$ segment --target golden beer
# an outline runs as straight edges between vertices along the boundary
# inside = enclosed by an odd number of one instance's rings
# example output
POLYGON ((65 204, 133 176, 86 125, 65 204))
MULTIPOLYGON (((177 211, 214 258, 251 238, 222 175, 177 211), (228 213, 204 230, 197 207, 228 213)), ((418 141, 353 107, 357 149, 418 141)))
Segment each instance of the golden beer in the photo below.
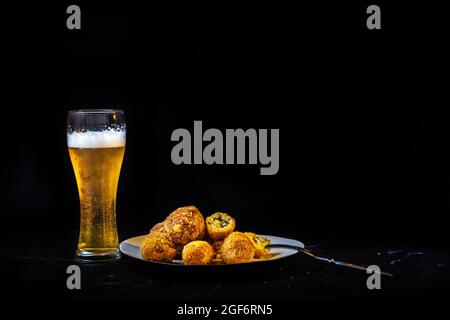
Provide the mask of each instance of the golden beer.
POLYGON ((122 161, 124 156, 125 146, 117 147, 91 148, 73 148, 69 147, 69 151, 77 182, 79 194, 81 215, 80 222, 80 232, 78 246, 81 255, 83 252, 95 254, 109 253, 117 250, 119 244, 116 223, 116 195, 122 161))
POLYGON ((77 183, 80 202, 80 230, 77 248, 77 258, 84 261, 116 259, 120 257, 118 236, 116 222, 116 196, 120 173, 125 150, 125 140, 126 132, 123 111, 107 109, 87 109, 70 111, 68 116, 67 139, 69 153, 77 183))

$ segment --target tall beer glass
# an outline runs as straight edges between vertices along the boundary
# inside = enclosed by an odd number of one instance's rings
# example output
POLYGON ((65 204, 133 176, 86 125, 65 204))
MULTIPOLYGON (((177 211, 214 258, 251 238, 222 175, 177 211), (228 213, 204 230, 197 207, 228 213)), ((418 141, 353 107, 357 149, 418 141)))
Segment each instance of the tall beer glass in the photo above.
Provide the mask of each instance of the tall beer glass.
POLYGON ((120 258, 118 237, 116 223, 116 196, 120 172, 125 150, 126 132, 126 125, 123 111, 110 109, 86 109, 69 111, 67 123, 67 140, 69 152, 77 183, 80 202, 80 230, 77 251, 77 258, 83 261, 112 260, 120 258))

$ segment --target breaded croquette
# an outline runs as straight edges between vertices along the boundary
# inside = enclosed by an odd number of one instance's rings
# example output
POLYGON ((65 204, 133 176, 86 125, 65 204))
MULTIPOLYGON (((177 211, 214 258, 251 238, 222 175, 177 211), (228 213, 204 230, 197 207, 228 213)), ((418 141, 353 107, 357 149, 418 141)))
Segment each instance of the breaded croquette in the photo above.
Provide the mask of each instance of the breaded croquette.
POLYGON ((140 252, 143 259, 150 260, 168 262, 172 262, 175 256, 176 252, 173 242, 170 239, 165 233, 154 231, 147 235, 144 241, 141 246, 140 252))
POLYGON ((239 232, 232 232, 229 236, 225 238, 221 248, 221 257, 224 263, 229 264, 238 263, 249 262, 254 258, 255 248, 248 236, 243 233, 239 232))
POLYGON ((208 241, 211 245, 215 253, 220 254, 220 251, 224 240, 211 240, 209 241, 208 241))
POLYGON ((229 264, 250 262, 255 258, 267 258, 269 250, 267 246, 271 241, 252 232, 240 232, 234 231, 236 227, 236 220, 226 213, 220 212, 215 213, 205 219, 198 209, 192 205, 176 209, 163 221, 158 223, 151 228, 141 246, 141 255, 143 259, 168 262, 172 262, 174 258, 182 258, 185 264, 229 264))
POLYGON ((164 223, 164 227, 165 233, 167 233, 174 244, 179 253, 185 245, 192 241, 203 239, 205 232, 205 226, 204 217, 196 207, 192 206, 188 206, 179 208, 170 214, 166 219, 164 223))
POLYGON ((245 232, 245 235, 247 235, 253 244, 255 248, 255 253, 254 257, 257 258, 262 258, 266 257, 266 256, 269 251, 269 249, 265 247, 270 244, 270 240, 261 236, 256 235, 255 233, 249 232, 245 232))
POLYGON ((213 260, 219 260, 221 261, 220 251, 223 243, 223 240, 216 240, 208 238, 204 240, 206 241, 210 244, 214 251, 214 255, 215 255, 213 260))
POLYGON ((161 222, 160 222, 154 225, 149 232, 150 233, 157 231, 158 232, 165 233, 165 221, 161 222))
POLYGON ((197 240, 198 241, 193 241, 184 246, 182 253, 182 258, 184 263, 189 265, 192 264, 210 264, 214 256, 214 251, 212 247, 209 243, 205 241, 197 240))
POLYGON ((212 215, 206 218, 206 225, 208 236, 212 239, 224 239, 230 234, 234 231, 236 224, 234 219, 229 215, 225 213, 217 212, 212 215))

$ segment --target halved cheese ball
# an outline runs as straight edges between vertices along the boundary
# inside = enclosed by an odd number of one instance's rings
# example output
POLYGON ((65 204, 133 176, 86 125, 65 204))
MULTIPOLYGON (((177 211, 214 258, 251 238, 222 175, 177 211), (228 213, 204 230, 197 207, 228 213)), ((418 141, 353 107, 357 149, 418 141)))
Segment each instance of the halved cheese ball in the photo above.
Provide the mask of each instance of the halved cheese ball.
POLYGON ((264 237, 256 235, 255 233, 249 232, 245 232, 245 234, 251 241, 255 248, 255 258, 262 258, 266 257, 266 256, 269 251, 269 249, 265 247, 270 244, 270 240, 264 237))
POLYGON ((236 224, 234 219, 229 215, 225 213, 218 212, 206 218, 206 227, 208 235, 211 239, 224 239, 230 234, 234 231, 236 224))

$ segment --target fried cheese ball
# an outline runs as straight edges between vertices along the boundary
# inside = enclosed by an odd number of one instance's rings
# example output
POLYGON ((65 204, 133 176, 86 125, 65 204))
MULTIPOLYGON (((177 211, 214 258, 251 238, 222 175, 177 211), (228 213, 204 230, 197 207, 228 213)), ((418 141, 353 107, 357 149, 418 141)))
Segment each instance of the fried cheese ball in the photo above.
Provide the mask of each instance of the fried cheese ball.
POLYGON ((208 242, 200 240, 196 240, 198 241, 193 241, 185 245, 182 251, 182 259, 184 263, 188 265, 195 264, 210 264, 214 256, 214 251, 212 247, 208 242))
POLYGON ((203 215, 200 212, 195 206, 187 206, 185 207, 181 207, 172 212, 166 219, 164 223, 164 229, 174 244, 179 254, 185 245, 192 241, 204 239, 205 231, 205 224, 203 215))
POLYGON ((220 254, 220 251, 224 240, 210 240, 209 242, 211 245, 213 249, 216 254, 220 254))
POLYGON ((223 240, 216 240, 208 238, 204 240, 207 241, 211 246, 213 248, 214 254, 215 255, 213 260, 221 260, 220 252, 223 242, 223 240))
POLYGON ((248 236, 243 233, 239 232, 232 232, 229 236, 224 239, 221 249, 221 257, 224 263, 228 264, 249 262, 254 258, 255 248, 248 236))
POLYGON ((140 252, 143 259, 150 260, 166 262, 172 262, 175 256, 176 252, 173 242, 170 239, 165 233, 155 231, 146 236, 141 246, 140 252))
POLYGON ((158 232, 165 233, 165 221, 161 222, 160 222, 154 225, 149 232, 149 234, 153 232, 158 232))
POLYGON ((265 247, 270 244, 270 240, 261 236, 256 235, 255 233, 249 232, 245 232, 245 235, 248 236, 255 248, 255 253, 254 257, 257 258, 262 258, 266 257, 266 256, 269 251, 269 249, 265 247))
POLYGON ((206 225, 208 236, 212 239, 224 239, 230 234, 234 231, 236 224, 234 219, 229 215, 225 213, 217 212, 212 215, 206 218, 206 225))

